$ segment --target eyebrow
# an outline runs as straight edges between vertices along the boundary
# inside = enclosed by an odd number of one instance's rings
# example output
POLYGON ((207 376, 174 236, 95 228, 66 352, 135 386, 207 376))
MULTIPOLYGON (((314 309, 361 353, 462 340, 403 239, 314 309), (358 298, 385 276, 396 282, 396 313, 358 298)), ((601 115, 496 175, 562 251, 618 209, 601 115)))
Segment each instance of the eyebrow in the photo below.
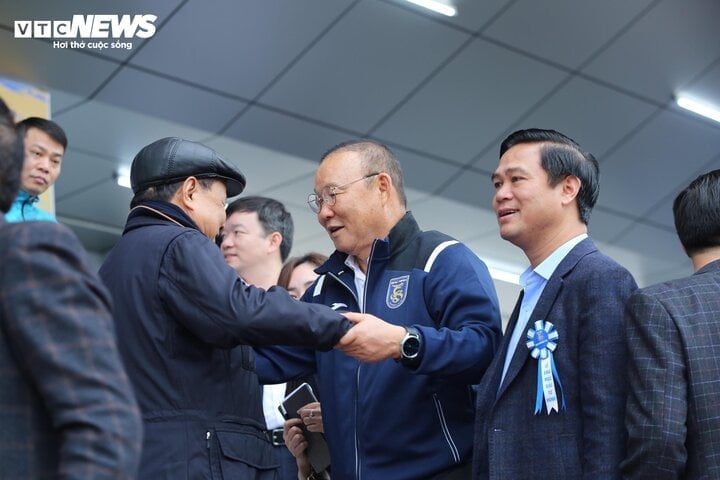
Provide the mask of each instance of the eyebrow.
POLYGON ((499 172, 494 172, 491 177, 491 181, 501 177, 504 173, 505 177, 514 173, 519 173, 528 174, 527 170, 521 167, 508 167, 508 168, 503 171, 505 172, 497 173, 499 172))

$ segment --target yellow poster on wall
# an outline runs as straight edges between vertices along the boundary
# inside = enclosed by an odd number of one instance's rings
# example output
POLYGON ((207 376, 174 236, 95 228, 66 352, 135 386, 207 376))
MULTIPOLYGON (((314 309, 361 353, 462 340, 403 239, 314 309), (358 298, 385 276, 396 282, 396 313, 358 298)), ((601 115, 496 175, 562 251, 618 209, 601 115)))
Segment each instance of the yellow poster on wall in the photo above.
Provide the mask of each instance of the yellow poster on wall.
MULTIPOLYGON (((0 77, 0 95, 6 103, 14 112, 16 122, 28 117, 38 117, 50 119, 50 96, 49 92, 43 90, 14 80, 0 77)), ((52 186, 40 196, 38 207, 54 215, 55 215, 54 192, 54 186, 52 186)))

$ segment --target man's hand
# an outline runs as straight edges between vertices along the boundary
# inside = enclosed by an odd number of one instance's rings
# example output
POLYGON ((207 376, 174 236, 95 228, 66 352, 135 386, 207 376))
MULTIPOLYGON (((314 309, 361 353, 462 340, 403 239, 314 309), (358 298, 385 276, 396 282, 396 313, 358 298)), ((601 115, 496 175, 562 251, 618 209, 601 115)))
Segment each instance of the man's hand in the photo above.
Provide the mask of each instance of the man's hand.
POLYGON ((318 402, 313 402, 302 407, 298 412, 304 424, 309 432, 324 432, 323 422, 321 410, 321 404, 318 402))
POLYGON ((304 436, 300 427, 302 420, 297 418, 292 418, 285 421, 283 428, 283 438, 286 446, 293 456, 295 457, 299 473, 298 478, 306 478, 312 471, 311 466, 306 451, 308 444, 304 436))
POLYGON ((337 345, 344 353, 364 362, 377 362, 387 359, 400 357, 400 342, 404 338, 406 331, 403 327, 386 322, 379 318, 369 314, 363 314, 351 312, 342 312, 348 319, 355 324, 341 339, 337 345))

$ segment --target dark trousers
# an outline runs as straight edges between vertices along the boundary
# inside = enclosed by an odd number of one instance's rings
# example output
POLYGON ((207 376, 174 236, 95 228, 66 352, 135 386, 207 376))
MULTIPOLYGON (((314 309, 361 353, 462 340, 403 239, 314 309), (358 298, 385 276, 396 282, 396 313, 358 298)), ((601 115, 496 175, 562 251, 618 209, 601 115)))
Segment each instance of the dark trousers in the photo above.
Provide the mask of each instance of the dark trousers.
POLYGON ((295 459, 287 448, 283 445, 281 446, 274 446, 273 449, 275 452, 276 460, 280 465, 278 472, 278 480, 297 480, 298 474, 297 464, 295 459))
POLYGON ((468 463, 452 468, 432 477, 432 478, 428 480, 468 480, 471 478, 472 470, 472 462, 468 462, 468 463))

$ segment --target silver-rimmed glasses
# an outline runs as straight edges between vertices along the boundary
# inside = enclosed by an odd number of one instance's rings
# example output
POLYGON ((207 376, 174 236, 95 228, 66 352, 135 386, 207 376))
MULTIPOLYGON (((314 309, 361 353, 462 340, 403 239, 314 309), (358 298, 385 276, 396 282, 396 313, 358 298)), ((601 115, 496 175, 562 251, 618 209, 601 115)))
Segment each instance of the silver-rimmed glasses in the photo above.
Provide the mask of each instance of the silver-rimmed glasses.
POLYGON ((313 193, 309 194, 307 202, 311 210, 315 213, 319 213, 324 203, 332 207, 336 202, 336 195, 340 194, 345 192, 339 190, 347 187, 353 184, 380 174, 382 172, 374 172, 355 180, 339 186, 330 186, 326 187, 319 193, 313 193))

